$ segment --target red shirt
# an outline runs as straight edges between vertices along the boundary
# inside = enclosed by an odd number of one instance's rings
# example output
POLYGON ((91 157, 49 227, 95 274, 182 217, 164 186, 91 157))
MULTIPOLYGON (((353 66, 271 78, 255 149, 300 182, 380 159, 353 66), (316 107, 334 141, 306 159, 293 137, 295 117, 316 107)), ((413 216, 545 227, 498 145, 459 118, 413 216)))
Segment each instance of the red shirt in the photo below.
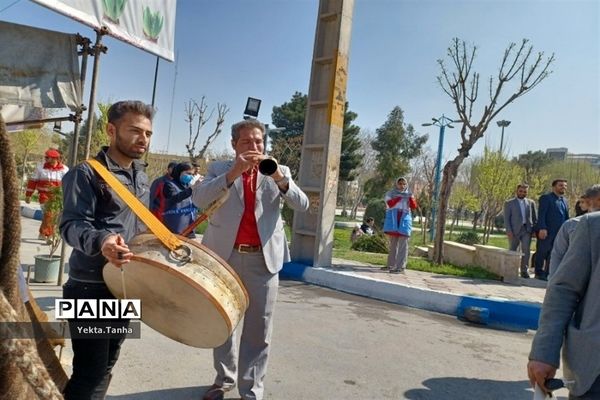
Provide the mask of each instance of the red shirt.
POLYGON ((246 172, 242 174, 244 206, 244 210, 239 227, 235 242, 235 245, 243 244, 247 245, 256 246, 261 245, 261 241, 258 232, 257 224, 255 216, 255 210, 257 174, 256 171, 252 175, 246 172))

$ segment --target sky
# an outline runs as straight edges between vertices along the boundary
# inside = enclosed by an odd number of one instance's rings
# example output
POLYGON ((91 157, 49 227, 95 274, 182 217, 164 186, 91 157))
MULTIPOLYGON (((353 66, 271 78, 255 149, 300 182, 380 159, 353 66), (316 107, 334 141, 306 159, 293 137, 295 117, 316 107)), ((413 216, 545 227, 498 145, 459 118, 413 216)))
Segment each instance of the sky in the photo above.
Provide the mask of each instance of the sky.
MULTIPOLYGON (((551 75, 536 88, 507 107, 497 118, 512 121, 505 131, 504 146, 510 155, 554 147, 567 147, 571 153, 600 153, 600 0, 354 0, 347 93, 350 109, 358 114, 355 124, 371 134, 385 122, 390 111, 397 105, 404 110, 405 122, 415 126, 418 133, 430 135, 427 146, 434 150, 438 147, 438 128, 420 126, 443 114, 455 119, 457 113, 451 101, 435 81, 440 72, 437 60, 445 58, 452 39, 456 37, 478 47, 474 68, 481 76, 480 99, 486 99, 488 77, 497 75, 504 50, 511 43, 529 39, 535 50, 556 56, 551 75)), ((295 91, 308 92, 318 6, 318 0, 178 0, 175 39, 176 63, 160 60, 155 104, 157 108, 151 150, 184 154, 188 135, 184 106, 188 100, 204 97, 211 108, 222 102, 230 108, 223 132, 211 148, 217 154, 229 149, 229 126, 241 119, 248 96, 262 99, 259 119, 270 125, 272 108, 290 100, 295 91)), ((130 98, 151 102, 156 56, 106 36, 107 53, 101 56, 97 100, 104 103, 130 98)), ((0 20, 96 38, 93 29, 27 0, 0 0, 0 20)), ((485 144, 497 149, 500 144, 500 129, 494 122, 470 154, 481 154, 485 144)), ((446 160, 455 155, 458 144, 459 129, 448 129, 445 134, 443 156, 446 160)), ((91 61, 84 103, 88 103, 91 72, 91 61)), ((214 120, 207 124, 206 136, 212 130, 214 120)))

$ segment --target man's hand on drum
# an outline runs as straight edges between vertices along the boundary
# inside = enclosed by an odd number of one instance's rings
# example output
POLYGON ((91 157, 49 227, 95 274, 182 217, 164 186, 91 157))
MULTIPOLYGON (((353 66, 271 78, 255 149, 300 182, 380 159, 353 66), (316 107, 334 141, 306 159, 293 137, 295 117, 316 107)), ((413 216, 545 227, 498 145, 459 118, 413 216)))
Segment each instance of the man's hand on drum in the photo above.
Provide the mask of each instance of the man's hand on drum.
POLYGON ((105 238, 102 244, 101 251, 102 254, 109 262, 118 267, 129 262, 133 254, 129 249, 121 235, 115 234, 111 234, 105 238))

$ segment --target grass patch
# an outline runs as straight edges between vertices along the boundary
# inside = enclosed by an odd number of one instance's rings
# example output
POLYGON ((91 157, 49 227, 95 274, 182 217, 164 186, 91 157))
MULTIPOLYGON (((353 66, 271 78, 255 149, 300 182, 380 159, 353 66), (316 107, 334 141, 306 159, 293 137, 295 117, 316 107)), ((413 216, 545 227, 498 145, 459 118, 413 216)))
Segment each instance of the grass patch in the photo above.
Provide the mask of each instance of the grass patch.
POLYGON ((407 264, 408 269, 439 274, 456 276, 460 277, 493 280, 500 280, 499 276, 478 266, 465 266, 461 267, 450 264, 437 265, 424 259, 409 257, 407 264))
MULTIPOLYGON (((478 266, 461 267, 450 264, 437 265, 424 259, 409 257, 407 264, 408 269, 420 271, 468 278, 500 280, 500 277, 478 266)), ((350 249, 351 242, 350 241, 351 229, 347 228, 334 228, 334 242, 333 257, 343 259, 351 260, 374 265, 386 266, 388 254, 362 252, 350 249)), ((410 242, 410 252, 415 247, 423 244, 421 232, 416 231, 412 236, 410 242)), ((506 243, 506 238, 502 238, 506 243)))
POLYGON ((358 223, 360 219, 355 219, 348 216, 345 217, 340 215, 336 215, 334 218, 335 221, 346 222, 353 222, 358 223))
POLYGON ((364 252, 348 249, 339 249, 334 247, 333 252, 333 257, 342 259, 351 260, 374 265, 379 265, 384 266, 386 265, 388 254, 374 253, 364 252))

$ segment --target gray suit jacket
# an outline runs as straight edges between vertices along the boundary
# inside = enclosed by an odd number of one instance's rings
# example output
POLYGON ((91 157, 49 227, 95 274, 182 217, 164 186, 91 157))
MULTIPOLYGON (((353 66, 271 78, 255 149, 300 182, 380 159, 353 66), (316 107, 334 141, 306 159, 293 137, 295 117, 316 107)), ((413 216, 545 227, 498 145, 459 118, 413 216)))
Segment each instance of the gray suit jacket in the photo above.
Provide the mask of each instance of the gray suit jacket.
MULTIPOLYGON (((505 228, 507 233, 515 234, 519 233, 523 224, 523 220, 519 203, 517 198, 515 197, 504 203, 504 218, 505 228)), ((531 233, 537 221, 537 215, 535 202, 533 200, 526 198, 526 207, 525 211, 527 232, 531 233)))
MULTIPOLYGON (((223 205, 214 213, 204 234, 202 243, 215 252, 226 261, 231 255, 244 209, 243 186, 242 177, 236 178, 231 187, 227 187, 225 175, 233 165, 233 161, 218 161, 210 164, 206 176, 199 186, 194 188, 192 196, 193 202, 202 209, 229 190, 229 197, 223 205)), ((281 192, 273 179, 258 173, 256 185, 256 196, 255 215, 264 255, 266 266, 271 273, 276 273, 281 270, 283 263, 290 260, 289 251, 280 212, 281 199, 285 200, 290 207, 297 211, 307 211, 309 204, 308 198, 304 193, 292 180, 289 168, 285 166, 280 166, 281 170, 289 180, 289 190, 285 193, 281 192)))
POLYGON ((559 367, 561 345, 565 378, 576 381, 570 388, 570 393, 576 396, 581 396, 590 388, 594 381, 600 374, 600 300, 600 245, 600 212, 593 212, 582 217, 577 226, 566 254, 556 271, 549 281, 540 317, 539 327, 533 341, 529 359, 540 361, 559 367))

